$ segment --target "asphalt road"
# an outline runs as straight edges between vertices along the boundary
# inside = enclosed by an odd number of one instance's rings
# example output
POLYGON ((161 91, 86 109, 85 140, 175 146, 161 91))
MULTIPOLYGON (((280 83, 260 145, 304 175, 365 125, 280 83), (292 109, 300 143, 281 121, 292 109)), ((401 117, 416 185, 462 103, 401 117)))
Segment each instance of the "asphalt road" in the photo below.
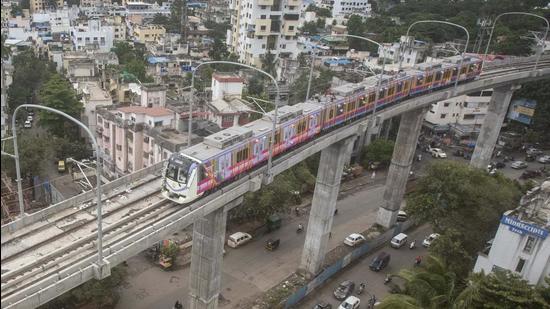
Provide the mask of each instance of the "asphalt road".
MULTIPOLYGON (((416 248, 411 250, 407 245, 397 249, 391 248, 389 244, 371 254, 360 259, 329 280, 319 289, 308 296, 305 300, 301 302, 298 308, 313 308, 314 305, 322 301, 332 304, 333 308, 337 308, 341 301, 339 301, 333 296, 333 292, 342 281, 350 280, 356 283, 356 289, 352 295, 359 297, 361 301, 361 308, 366 308, 369 299, 373 294, 379 301, 389 293, 390 287, 384 284, 384 280, 387 274, 397 274, 401 268, 413 267, 414 261, 417 256, 425 256, 427 253, 427 249, 421 246, 422 240, 431 233, 430 227, 425 225, 416 229, 409 233, 409 244, 412 239, 416 239, 416 248), (389 265, 384 269, 379 272, 374 272, 369 269, 369 265, 374 257, 382 251, 391 254, 391 259, 389 265), (366 290, 360 295, 356 294, 357 288, 361 282, 366 283, 366 290)), ((396 281, 399 279, 392 279, 396 281)))

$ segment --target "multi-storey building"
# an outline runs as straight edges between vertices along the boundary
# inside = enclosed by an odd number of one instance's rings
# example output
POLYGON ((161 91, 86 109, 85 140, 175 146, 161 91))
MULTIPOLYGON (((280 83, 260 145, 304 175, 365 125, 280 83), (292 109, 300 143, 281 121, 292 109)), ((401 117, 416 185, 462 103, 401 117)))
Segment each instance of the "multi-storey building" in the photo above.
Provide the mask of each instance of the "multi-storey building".
POLYGON ((412 37, 401 36, 400 42, 390 43, 384 43, 383 46, 378 48, 378 54, 384 57, 392 62, 392 63, 397 64, 399 63, 400 59, 402 59, 401 64, 403 68, 411 67, 423 61, 425 57, 425 53, 428 47, 428 46, 425 42, 416 40, 412 37))
POLYGON ((134 41, 144 44, 147 43, 154 43, 159 41, 164 38, 166 32, 165 28, 159 25, 155 25, 151 24, 147 25, 143 25, 135 24, 133 28, 133 33, 134 41))
POLYGON ((71 37, 75 50, 96 49, 102 51, 110 51, 113 46, 114 36, 114 30, 112 26, 102 25, 100 20, 92 19, 93 20, 81 21, 75 26, 71 27, 71 37))
POLYGON ((541 186, 533 188, 521 200, 518 208, 505 212, 502 217, 495 237, 479 255, 474 268, 474 272, 483 272, 488 273, 502 269, 506 269, 516 273, 531 284, 537 285, 544 284, 544 279, 550 275, 550 240, 548 236, 550 232, 550 181, 544 181, 541 186))
POLYGON ((230 9, 232 10, 231 23, 232 27, 228 30, 227 43, 232 51, 239 56, 240 61, 250 65, 261 66, 263 57, 269 52, 283 58, 289 57, 294 59, 299 53, 297 37, 300 17, 301 0, 231 0, 230 9))
POLYGON ((368 0, 335 0, 332 5, 332 17, 341 16, 348 16, 353 14, 362 16, 363 17, 370 17, 371 13, 371 5, 368 0))
POLYGON ((459 96, 433 104, 425 117, 424 126, 435 133, 451 132, 454 138, 458 141, 465 139, 475 139, 478 135, 488 109, 488 105, 492 94, 492 90, 487 90, 482 92, 459 96))
POLYGON ((80 2, 80 6, 85 7, 95 7, 106 6, 111 4, 111 0, 81 0, 80 2))
POLYGON ((241 98, 243 87, 243 79, 235 74, 226 74, 217 73, 212 75, 212 96, 211 101, 207 103, 207 119, 211 121, 223 129, 230 127, 243 125, 249 122, 249 115, 253 111, 241 98))
POLYGON ((30 0, 30 12, 32 13, 44 11, 49 9, 62 8, 63 6, 63 0, 57 0, 53 1, 47 0, 30 0))

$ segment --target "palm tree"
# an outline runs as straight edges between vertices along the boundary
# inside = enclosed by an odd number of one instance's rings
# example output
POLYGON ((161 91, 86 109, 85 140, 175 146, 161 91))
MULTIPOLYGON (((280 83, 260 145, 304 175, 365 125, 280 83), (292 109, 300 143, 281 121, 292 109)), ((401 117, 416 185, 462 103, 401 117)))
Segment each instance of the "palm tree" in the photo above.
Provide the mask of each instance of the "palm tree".
MULTIPOLYGON (((455 274, 449 270, 441 258, 429 254, 424 265, 413 269, 402 269, 397 276, 405 280, 403 294, 394 294, 387 298, 381 303, 380 308, 442 308, 464 308, 455 306, 455 300, 457 292, 456 287, 457 278, 455 274)), ((461 300, 463 304, 469 305, 469 300, 465 294, 461 300)))

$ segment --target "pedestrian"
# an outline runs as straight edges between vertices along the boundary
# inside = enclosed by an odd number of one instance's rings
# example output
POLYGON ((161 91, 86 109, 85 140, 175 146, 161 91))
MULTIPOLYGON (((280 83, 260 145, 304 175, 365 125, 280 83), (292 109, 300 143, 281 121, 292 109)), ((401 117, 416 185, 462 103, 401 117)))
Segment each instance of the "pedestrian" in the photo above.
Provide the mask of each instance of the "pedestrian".
POLYGON ((330 231, 329 234, 329 240, 332 236, 332 233, 330 231))
POLYGON ((415 265, 420 265, 422 258, 421 256, 417 256, 415 260, 415 265))
POLYGON ((174 304, 174 309, 183 309, 183 305, 178 301, 180 300, 176 301, 175 306, 174 304))
POLYGON ((373 171, 371 177, 371 179, 375 179, 376 175, 376 171, 373 171))

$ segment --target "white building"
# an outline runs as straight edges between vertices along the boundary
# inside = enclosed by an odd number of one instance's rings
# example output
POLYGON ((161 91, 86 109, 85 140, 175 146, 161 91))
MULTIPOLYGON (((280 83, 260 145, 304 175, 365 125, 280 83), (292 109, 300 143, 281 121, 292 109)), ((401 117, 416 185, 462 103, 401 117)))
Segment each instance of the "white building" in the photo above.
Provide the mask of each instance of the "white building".
MULTIPOLYGON (((78 84, 77 87, 79 93, 83 95, 81 100, 83 104, 82 121, 87 125, 90 130, 94 131, 96 130, 97 122, 96 110, 101 106, 108 106, 112 105, 112 99, 108 92, 104 90, 99 86, 99 82, 92 81, 88 82, 83 82, 78 84)), ((82 136, 87 137, 87 134, 82 136)))
POLYGON ((522 199, 518 208, 505 212, 501 219, 497 232, 489 248, 479 254, 473 272, 483 271, 487 273, 500 269, 506 269, 516 273, 531 284, 538 285, 544 283, 544 278, 550 275, 550 240, 548 236, 550 232, 550 181, 545 181, 542 185, 531 190, 522 199))
POLYGON ((232 10, 231 23, 231 29, 228 30, 227 37, 227 43, 230 47, 231 51, 238 55, 241 62, 259 67, 262 63, 262 58, 268 51, 282 58, 289 57, 295 59, 299 53, 297 42, 297 37, 300 18, 301 0, 231 0, 230 9, 232 10))
POLYGON ((362 16, 363 17, 371 17, 371 5, 368 0, 335 0, 332 6, 332 17, 339 16, 348 16, 353 14, 362 16))
POLYGON ((240 126, 249 122, 250 118, 250 113, 253 111, 241 98, 243 87, 243 79, 235 74, 223 74, 217 73, 212 75, 212 101, 207 103, 208 114, 207 119, 218 125, 222 129, 234 126, 240 126))
POLYGON ((425 57, 425 53, 428 47, 425 42, 416 40, 412 37, 401 36, 400 41, 401 42, 387 43, 382 44, 384 48, 378 47, 378 54, 395 64, 393 67, 397 69, 400 57, 402 60, 402 68, 406 68, 414 66, 414 65, 423 61, 425 57), (400 46, 403 45, 402 51, 400 51, 400 46))
POLYGON ((70 28, 71 34, 71 38, 75 50, 97 49, 101 51, 110 51, 113 46, 114 34, 114 30, 112 26, 103 26, 99 20, 89 20, 86 22, 82 22, 75 26, 70 28))
POLYGON ((477 136, 484 120, 492 94, 492 90, 486 90, 482 92, 458 96, 433 104, 425 117, 424 126, 436 133, 440 133, 449 131, 453 133, 455 138, 459 140, 469 137, 477 136))

